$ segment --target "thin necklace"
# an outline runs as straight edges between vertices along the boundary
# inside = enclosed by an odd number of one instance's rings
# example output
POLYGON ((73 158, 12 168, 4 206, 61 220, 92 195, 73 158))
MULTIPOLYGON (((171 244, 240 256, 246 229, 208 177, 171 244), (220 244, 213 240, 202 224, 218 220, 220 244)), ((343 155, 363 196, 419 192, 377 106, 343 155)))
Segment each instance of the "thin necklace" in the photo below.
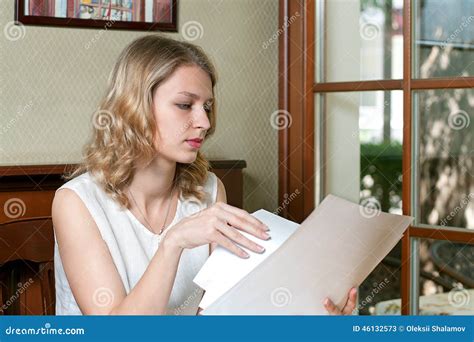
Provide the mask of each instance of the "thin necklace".
MULTIPOLYGON (((173 186, 170 193, 168 207, 166 214, 165 219, 161 228, 159 232, 158 231, 158 235, 161 235, 165 228, 166 221, 168 217, 170 209, 171 203, 171 199, 173 191, 175 187, 174 184, 173 186)), ((153 228, 151 224, 150 224, 141 210, 138 205, 130 189, 129 188, 129 192, 133 201, 135 205, 139 211, 142 217, 147 224, 150 230, 153 232, 153 228)))

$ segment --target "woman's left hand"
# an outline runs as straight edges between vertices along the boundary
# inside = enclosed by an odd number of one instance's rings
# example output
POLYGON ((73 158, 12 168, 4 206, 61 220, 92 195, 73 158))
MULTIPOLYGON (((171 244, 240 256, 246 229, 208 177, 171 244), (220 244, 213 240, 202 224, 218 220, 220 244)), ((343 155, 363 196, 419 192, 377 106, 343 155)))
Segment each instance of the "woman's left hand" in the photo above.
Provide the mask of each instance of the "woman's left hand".
POLYGON ((328 298, 324 301, 324 305, 329 314, 334 315, 351 315, 356 306, 357 289, 355 288, 351 288, 348 295, 348 299, 342 309, 340 309, 328 298))

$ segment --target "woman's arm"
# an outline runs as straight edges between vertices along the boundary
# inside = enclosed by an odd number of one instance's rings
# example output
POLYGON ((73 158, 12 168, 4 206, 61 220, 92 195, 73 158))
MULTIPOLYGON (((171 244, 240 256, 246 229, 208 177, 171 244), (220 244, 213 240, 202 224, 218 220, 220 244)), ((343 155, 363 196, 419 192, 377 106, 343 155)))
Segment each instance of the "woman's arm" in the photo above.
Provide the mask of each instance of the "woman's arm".
MULTIPOLYGON (((220 202, 227 203, 226 192, 225 187, 221 180, 218 178, 217 177, 217 182, 218 184, 217 189, 216 202, 220 202)), ((210 254, 212 253, 217 245, 218 244, 212 243, 210 245, 210 254)), ((203 310, 200 308, 198 308, 197 315, 200 315, 200 312, 203 310)), ((204 291, 203 296, 205 292, 206 291, 204 291)))
POLYGON ((127 296, 120 277, 108 248, 100 233, 94 220, 81 200, 73 190, 63 189, 57 192, 53 201, 52 212, 53 222, 62 263, 70 286, 77 303, 82 313, 86 315, 107 314, 113 315, 126 314, 132 314, 155 315, 166 314, 168 303, 182 251, 173 245, 168 244, 165 237, 142 277, 127 296))

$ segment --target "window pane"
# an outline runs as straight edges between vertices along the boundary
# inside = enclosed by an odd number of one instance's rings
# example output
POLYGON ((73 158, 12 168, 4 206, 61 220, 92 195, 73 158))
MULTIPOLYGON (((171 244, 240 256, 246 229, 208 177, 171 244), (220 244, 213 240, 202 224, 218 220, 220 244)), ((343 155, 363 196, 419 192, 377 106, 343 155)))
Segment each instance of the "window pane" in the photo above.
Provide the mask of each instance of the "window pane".
POLYGON ((414 7, 416 20, 414 24, 415 30, 414 63, 414 78, 421 78, 463 76, 472 76, 474 72, 474 0, 415 0, 414 7))
POLYGON ((418 201, 418 207, 415 213, 417 223, 432 225, 457 227, 474 229, 474 108, 474 89, 443 89, 415 92, 414 97, 416 126, 415 134, 419 143, 415 147, 414 163, 417 163, 417 180, 414 185, 414 192, 418 201))
POLYGON ((420 282, 419 315, 474 315, 474 245, 457 243, 449 241, 429 239, 420 239, 419 248, 419 258, 420 264, 419 270, 420 282))
MULTIPOLYGON (((317 37, 317 41, 325 41, 324 62, 323 80, 317 80, 326 82, 339 81, 349 81, 402 78, 403 70, 403 55, 402 14, 403 0, 332 0, 325 2, 325 31, 317 30, 317 34, 325 35, 317 37)), ((321 21, 322 15, 317 16, 321 21)))
MULTIPOLYGON (((325 152, 325 194, 331 193, 367 206, 376 207, 386 212, 401 214, 402 166, 402 153, 403 97, 401 91, 374 91, 367 92, 333 93, 318 95, 317 102, 323 96, 326 108, 323 119, 326 131, 326 137, 324 142, 325 152)), ((359 303, 358 308, 360 314, 384 314, 383 310, 377 310, 376 303, 400 297, 400 282, 401 248, 399 243, 374 270, 359 288, 359 303)))

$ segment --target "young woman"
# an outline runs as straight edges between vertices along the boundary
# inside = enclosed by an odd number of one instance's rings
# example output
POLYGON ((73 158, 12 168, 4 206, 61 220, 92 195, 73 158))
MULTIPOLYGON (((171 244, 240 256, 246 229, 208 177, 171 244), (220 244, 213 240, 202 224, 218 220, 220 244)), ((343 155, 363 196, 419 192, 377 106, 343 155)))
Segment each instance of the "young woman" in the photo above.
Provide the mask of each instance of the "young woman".
MULTIPOLYGON (((214 90, 216 79, 215 69, 205 53, 198 46, 156 35, 151 35, 136 39, 122 52, 111 75, 108 88, 93 119, 93 135, 85 150, 84 162, 56 192, 52 208, 55 237, 56 315, 103 314, 135 314, 150 315, 173 314, 197 314, 202 292, 192 280, 217 244, 244 258, 250 257, 241 246, 257 253, 263 253, 262 247, 243 236, 241 230, 264 240, 269 238, 268 227, 245 211, 226 204, 226 194, 223 184, 209 169, 208 163, 199 150, 203 142, 214 132, 216 121, 214 90)), ((355 307, 355 291, 352 290, 345 308, 339 309, 329 301, 326 307, 333 314, 349 314, 355 307)))

